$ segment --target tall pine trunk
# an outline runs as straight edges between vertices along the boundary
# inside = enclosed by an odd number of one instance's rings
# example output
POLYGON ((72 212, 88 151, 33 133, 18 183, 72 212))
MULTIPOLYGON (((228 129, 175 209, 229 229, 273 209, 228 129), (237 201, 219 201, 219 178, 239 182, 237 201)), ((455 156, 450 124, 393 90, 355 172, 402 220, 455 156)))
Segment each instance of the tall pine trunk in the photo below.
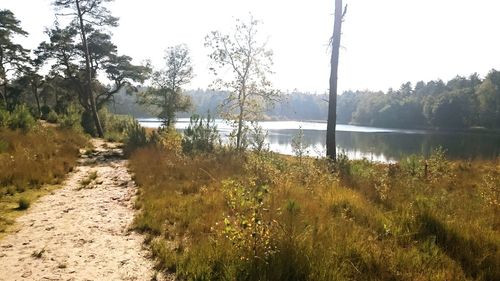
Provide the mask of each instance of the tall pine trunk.
POLYGON ((91 88, 92 76, 90 65, 90 56, 84 27, 83 16, 80 9, 79 0, 75 0, 76 4, 80 26, 80 29, 82 38, 82 42, 84 49, 85 58, 86 74, 86 83, 85 88, 86 94, 90 102, 90 107, 94 121, 98 136, 102 138, 104 135, 102 127, 99 118, 96 105, 95 99, 91 88))
POLYGON ((339 62, 339 53, 341 33, 341 27, 344 15, 342 11, 342 0, 335 0, 334 28, 333 32, 332 41, 331 66, 329 85, 330 86, 329 93, 329 99, 328 120, 327 125, 326 146, 327 152, 326 150, 327 157, 336 162, 336 142, 335 138, 336 134, 336 119, 337 97, 338 64, 339 62))
POLYGON ((38 91, 38 87, 35 80, 34 82, 33 80, 32 89, 35 99, 37 106, 38 115, 37 118, 40 119, 42 117, 40 101, 38 91))

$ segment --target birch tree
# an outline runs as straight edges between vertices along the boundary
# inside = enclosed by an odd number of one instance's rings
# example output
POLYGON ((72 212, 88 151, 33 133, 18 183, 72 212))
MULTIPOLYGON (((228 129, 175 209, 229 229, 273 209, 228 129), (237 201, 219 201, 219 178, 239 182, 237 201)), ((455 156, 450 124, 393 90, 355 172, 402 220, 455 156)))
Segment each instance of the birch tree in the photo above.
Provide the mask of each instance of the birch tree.
POLYGON ((205 38, 205 45, 210 51, 209 57, 214 65, 211 69, 217 77, 213 84, 220 90, 227 91, 228 96, 221 105, 221 113, 223 117, 233 122, 235 128, 236 146, 238 150, 243 149, 243 144, 245 121, 255 121, 261 118, 266 104, 272 104, 279 99, 279 92, 273 88, 268 78, 273 73, 271 69, 273 62, 273 52, 267 48, 266 43, 259 40, 258 35, 258 26, 260 22, 252 18, 247 22, 237 21, 234 31, 230 34, 225 34, 215 30, 205 38))

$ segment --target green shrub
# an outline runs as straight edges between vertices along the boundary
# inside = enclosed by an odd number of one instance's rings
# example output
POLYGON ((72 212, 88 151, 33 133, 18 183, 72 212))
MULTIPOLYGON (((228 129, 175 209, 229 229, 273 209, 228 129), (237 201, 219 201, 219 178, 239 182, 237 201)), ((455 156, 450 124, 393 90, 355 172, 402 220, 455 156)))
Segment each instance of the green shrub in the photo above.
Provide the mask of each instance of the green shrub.
POLYGON ((450 162, 446 158, 446 151, 441 147, 437 147, 439 148, 434 149, 428 160, 426 162, 425 172, 425 176, 430 180, 434 182, 438 182, 444 179, 449 179, 454 178, 450 168, 450 162))
POLYGON ((49 113, 53 110, 47 105, 42 105, 40 109, 42 117, 41 115, 41 117, 42 119, 47 120, 49 113))
POLYGON ((403 159, 399 162, 401 169, 404 173, 413 177, 422 177, 424 174, 425 165, 425 161, 423 157, 422 156, 414 155, 409 155, 403 159))
POLYGON ((333 163, 334 169, 339 175, 341 179, 346 180, 350 180, 352 173, 352 163, 348 158, 347 153, 346 155, 345 151, 340 151, 342 152, 337 153, 336 161, 333 163))
POLYGON ((209 113, 206 120, 198 115, 194 114, 190 119, 190 123, 188 127, 184 132, 184 136, 182 142, 182 148, 185 153, 204 152, 209 152, 213 151, 217 143, 221 141, 215 124, 215 120, 211 118, 209 113))
POLYGON ((147 133, 144 127, 141 126, 137 120, 133 120, 126 130, 126 135, 124 143, 125 143, 125 153, 128 154, 135 150, 135 149, 146 146, 149 143, 147 133))
POLYGON ((30 201, 28 199, 24 198, 20 198, 18 201, 18 208, 16 209, 21 210, 25 210, 29 208, 30 206, 30 201))
POLYGON ((31 114, 28 108, 24 105, 19 105, 21 106, 17 106, 11 114, 10 117, 8 124, 9 128, 14 130, 15 129, 21 129, 24 131, 28 131, 35 126, 35 120, 31 114))
POLYGON ((62 115, 59 119, 59 124, 61 128, 67 129, 71 129, 77 131, 82 131, 81 122, 81 114, 76 105, 70 105, 67 109, 66 114, 62 115))
POLYGON ((295 156, 299 158, 299 161, 302 161, 302 158, 307 155, 308 151, 308 146, 304 141, 304 134, 301 126, 299 126, 299 129, 297 133, 292 138, 291 147, 292 145, 292 150, 295 155, 295 156))
POLYGON ((127 130, 133 123, 134 121, 133 117, 126 115, 118 115, 110 113, 105 107, 99 111, 99 115, 102 127, 105 133, 105 138, 111 141, 122 141, 125 139, 127 130))
POLYGON ((0 128, 3 128, 8 126, 10 118, 10 113, 6 110, 0 108, 0 128))
POLYGON ((251 128, 249 129, 249 133, 248 135, 249 139, 249 143, 252 150, 257 152, 268 151, 269 149, 269 145, 268 143, 266 147, 266 139, 268 136, 268 132, 261 127, 257 122, 251 122, 251 128))
POLYGON ((148 143, 153 145, 161 149, 166 152, 168 152, 174 155, 180 155, 182 151, 182 135, 176 131, 174 127, 162 127, 157 130, 153 131, 148 141, 148 143))
POLYGON ((53 123, 57 123, 59 118, 59 117, 55 111, 51 110, 48 114, 46 120, 48 121, 46 122, 53 123))

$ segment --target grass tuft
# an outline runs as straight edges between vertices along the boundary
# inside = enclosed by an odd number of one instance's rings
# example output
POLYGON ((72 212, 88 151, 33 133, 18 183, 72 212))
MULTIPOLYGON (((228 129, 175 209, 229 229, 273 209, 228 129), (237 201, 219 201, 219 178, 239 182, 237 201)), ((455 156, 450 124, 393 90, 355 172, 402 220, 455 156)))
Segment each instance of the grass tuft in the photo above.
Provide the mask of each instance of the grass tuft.
POLYGON ((30 206, 30 201, 28 199, 24 198, 20 198, 18 201, 18 205, 17 209, 20 210, 25 210, 29 208, 30 206))

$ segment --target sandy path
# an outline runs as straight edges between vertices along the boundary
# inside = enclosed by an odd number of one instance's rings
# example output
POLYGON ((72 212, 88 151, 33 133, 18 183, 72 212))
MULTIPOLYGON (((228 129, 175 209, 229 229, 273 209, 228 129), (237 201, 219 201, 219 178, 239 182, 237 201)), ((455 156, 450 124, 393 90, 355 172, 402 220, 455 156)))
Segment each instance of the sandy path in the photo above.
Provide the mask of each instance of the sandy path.
POLYGON ((80 160, 80 165, 69 175, 62 188, 40 199, 21 217, 16 221, 21 230, 0 240, 0 280, 151 280, 155 274, 153 263, 148 257, 149 253, 143 246, 143 237, 127 230, 134 216, 133 204, 136 187, 126 168, 126 160, 121 159, 122 150, 98 140, 94 140, 95 153, 80 160), (98 177, 85 187, 82 187, 81 181, 89 178, 95 171, 98 177))

